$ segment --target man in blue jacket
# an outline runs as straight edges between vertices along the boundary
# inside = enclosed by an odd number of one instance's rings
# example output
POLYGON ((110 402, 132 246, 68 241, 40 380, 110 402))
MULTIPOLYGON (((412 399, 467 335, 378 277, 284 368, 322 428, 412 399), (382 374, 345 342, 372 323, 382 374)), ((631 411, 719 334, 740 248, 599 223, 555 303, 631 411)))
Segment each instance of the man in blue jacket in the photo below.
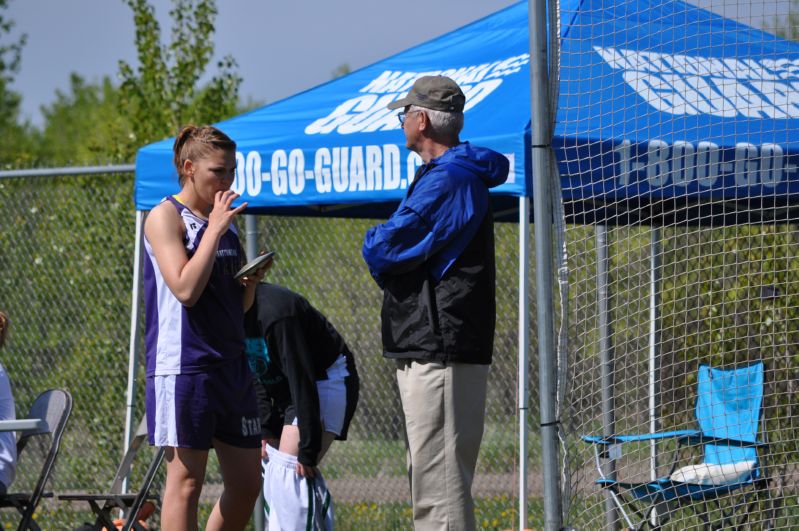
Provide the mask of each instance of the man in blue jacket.
POLYGON ((398 384, 405 418, 414 524, 417 530, 439 529, 468 530, 476 529, 471 487, 483 430, 488 369, 492 359, 495 318, 495 267, 493 221, 488 189, 506 182, 509 166, 508 158, 496 152, 460 141, 465 95, 452 79, 442 76, 419 77, 406 96, 388 105, 389 109, 404 108, 398 115, 404 131, 407 146, 424 160, 397 211, 384 223, 367 230, 362 252, 371 274, 383 291, 382 336, 385 356, 396 360, 398 384))

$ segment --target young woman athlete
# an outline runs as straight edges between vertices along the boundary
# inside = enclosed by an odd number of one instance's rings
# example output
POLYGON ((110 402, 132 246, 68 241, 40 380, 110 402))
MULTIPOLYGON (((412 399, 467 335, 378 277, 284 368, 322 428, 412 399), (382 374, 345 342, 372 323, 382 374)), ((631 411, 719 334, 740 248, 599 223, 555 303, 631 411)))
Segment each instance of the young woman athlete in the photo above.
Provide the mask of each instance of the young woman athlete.
POLYGON ((236 173, 236 145, 227 135, 212 126, 186 126, 180 131, 173 146, 174 160, 181 188, 178 194, 167 197, 149 213, 144 226, 146 256, 144 273, 146 318, 146 404, 150 444, 166 447, 167 476, 161 515, 161 528, 171 530, 196 530, 198 526, 198 507, 210 447, 215 448, 225 488, 208 518, 206 530, 245 529, 260 488, 260 429, 253 380, 244 351, 243 313, 252 305, 256 286, 272 263, 239 280, 233 277, 246 260, 233 220, 247 205, 232 206, 238 195, 230 189, 236 173))

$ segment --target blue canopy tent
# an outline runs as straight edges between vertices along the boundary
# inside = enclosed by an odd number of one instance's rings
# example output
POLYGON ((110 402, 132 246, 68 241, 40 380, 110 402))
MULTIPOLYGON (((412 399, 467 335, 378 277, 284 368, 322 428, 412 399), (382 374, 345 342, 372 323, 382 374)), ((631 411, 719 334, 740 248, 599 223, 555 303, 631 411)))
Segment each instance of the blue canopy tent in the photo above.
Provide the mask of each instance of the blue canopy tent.
MULTIPOLYGON (((614 203, 622 199, 699 201, 703 199, 794 198, 799 194, 799 156, 798 45, 681 2, 612 2, 608 0, 562 1, 560 96, 553 144, 559 164, 565 200, 574 214, 587 212, 581 201, 614 203)), ((506 154, 513 161, 509 182, 493 191, 497 197, 531 196, 529 67, 527 2, 521 2, 462 28, 317 87, 218 124, 239 144, 239 163, 235 188, 250 205, 249 213, 359 217, 385 215, 401 199, 420 160, 406 149, 395 113, 385 109, 387 103, 402 96, 418 76, 432 73, 453 76, 468 96, 463 138, 506 154)), ((135 207, 147 211, 178 187, 171 157, 172 138, 141 148, 136 159, 135 207)))
MULTIPOLYGON (((607 223, 661 223, 671 216, 753 222, 758 214, 751 204, 791 204, 799 195, 799 45, 747 27, 682 2, 594 0, 563 0, 560 4, 560 54, 558 110, 552 143, 557 160, 567 218, 574 222, 607 223), (719 209, 721 202, 747 201, 745 220, 733 209, 719 209), (657 203, 658 209, 639 208, 657 203)), ((249 214, 354 217, 386 217, 404 194, 421 159, 405 149, 398 119, 385 105, 403 96, 417 77, 428 74, 450 75, 464 88, 467 98, 463 138, 503 153, 512 161, 509 181, 492 191, 497 219, 528 222, 524 201, 532 195, 530 64, 527 2, 521 2, 464 27, 322 85, 217 124, 238 143, 236 189, 249 204, 249 214)), ((135 203, 137 211, 137 243, 141 239, 142 213, 179 188, 171 154, 172 138, 140 148, 136 161, 135 203)), ((135 373, 138 284, 136 268, 131 342, 131 377, 135 373)), ((520 293, 520 311, 526 314, 526 293, 520 293)), ((526 360, 526 341, 520 340, 520 359, 526 360)), ((525 256, 521 256, 520 276, 528 269, 525 256)), ((526 380, 526 363, 520 362, 520 379, 526 380)))

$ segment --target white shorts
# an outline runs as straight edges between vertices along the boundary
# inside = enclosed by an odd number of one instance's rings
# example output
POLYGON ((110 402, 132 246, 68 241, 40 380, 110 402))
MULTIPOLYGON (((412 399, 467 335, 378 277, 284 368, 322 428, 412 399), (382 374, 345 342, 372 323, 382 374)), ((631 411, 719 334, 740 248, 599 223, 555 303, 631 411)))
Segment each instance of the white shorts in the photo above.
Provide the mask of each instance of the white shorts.
POLYGON ((268 458, 262 461, 264 483, 263 488, 265 523, 265 531, 303 531, 310 529, 321 531, 329 531, 333 530, 334 518, 332 500, 321 472, 317 469, 315 478, 305 478, 296 474, 297 457, 282 452, 267 445, 268 458))
MULTIPOLYGON (((336 360, 327 370, 328 380, 316 381, 319 400, 321 421, 324 431, 333 433, 339 437, 344 430, 347 419, 347 386, 345 380, 349 375, 346 365, 346 359, 345 355, 340 355, 336 360)), ((289 424, 297 426, 299 421, 295 416, 289 424)))

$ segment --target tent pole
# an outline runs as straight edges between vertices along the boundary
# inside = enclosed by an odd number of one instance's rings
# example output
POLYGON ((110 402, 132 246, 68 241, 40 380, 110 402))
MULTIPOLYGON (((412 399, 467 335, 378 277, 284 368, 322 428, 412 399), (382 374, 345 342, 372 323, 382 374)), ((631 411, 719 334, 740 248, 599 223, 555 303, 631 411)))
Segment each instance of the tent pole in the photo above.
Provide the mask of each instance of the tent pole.
MULTIPOLYGON (((131 297, 131 307, 127 388, 126 393, 126 410, 123 445, 123 455, 128 449, 134 428, 135 418, 135 402, 136 380, 138 361, 139 309, 142 256, 141 247, 143 232, 144 211, 137 210, 135 220, 135 237, 131 297)), ((123 492, 126 487, 126 481, 123 485, 123 492)))
POLYGON ((529 330, 529 231, 530 201, 528 197, 519 197, 519 287, 518 376, 519 441, 519 529, 525 529, 527 520, 527 492, 528 434, 527 421, 529 398, 528 400, 529 330))
MULTIPOLYGON (((245 222, 245 227, 246 247, 245 251, 247 255, 247 260, 253 259, 258 253, 257 230, 257 216, 249 214, 244 216, 245 222)), ((253 528, 257 530, 264 529, 264 500, 261 494, 259 495, 254 506, 252 516, 253 528)))
MULTIPOLYGON (((606 436, 615 435, 614 374, 614 356, 612 338, 612 328, 610 316, 611 308, 611 301, 609 274, 609 248, 607 236, 607 226, 598 224, 595 228, 596 242, 597 286, 597 304, 601 385, 602 434, 606 436)), ((605 502, 606 530, 611 531, 618 529, 618 517, 612 493, 605 491, 605 502)), ((611 479, 616 479, 616 460, 610 459, 603 465, 605 476, 611 479)))
POLYGON ((249 214, 244 216, 245 220, 246 249, 247 256, 247 260, 251 260, 255 258, 258 253, 257 230, 257 216, 249 214))
POLYGON ((539 401, 541 432, 545 531, 557 531, 561 528, 562 511, 558 449, 558 437, 559 421, 556 417, 557 397, 557 363, 554 345, 554 328, 553 324, 554 306, 552 249, 553 241, 552 228, 551 181, 554 177, 550 171, 551 129, 549 103, 549 86, 547 40, 547 0, 530 0, 528 6, 531 106, 531 161, 534 207, 534 228, 536 251, 536 299, 539 366, 539 401))
MULTIPOLYGON (((661 240, 661 231, 659 227, 653 226, 651 230, 650 261, 650 291, 649 295, 650 309, 649 350, 649 427, 650 433, 655 433, 658 429, 658 403, 657 398, 658 388, 657 384, 658 374, 660 332, 659 327, 659 295, 661 240)), ((650 479, 654 481, 658 478, 657 442, 653 438, 650 442, 650 479)), ((652 512, 651 519, 652 525, 657 525, 658 516, 656 507, 652 512)))

